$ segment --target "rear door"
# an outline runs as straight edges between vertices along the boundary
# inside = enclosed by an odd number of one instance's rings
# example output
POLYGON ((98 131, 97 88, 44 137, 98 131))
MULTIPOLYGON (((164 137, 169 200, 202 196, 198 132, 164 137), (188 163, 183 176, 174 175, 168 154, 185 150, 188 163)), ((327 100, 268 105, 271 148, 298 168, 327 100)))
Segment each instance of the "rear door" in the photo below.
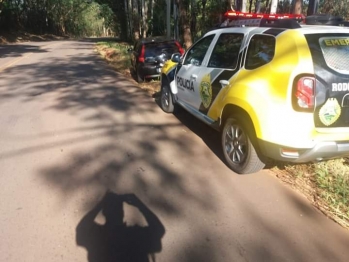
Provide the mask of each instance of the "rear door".
POLYGON ((197 96, 199 99, 200 104, 198 109, 202 113, 207 114, 212 104, 223 87, 220 81, 223 80, 227 83, 240 69, 240 64, 242 57, 242 47, 245 37, 244 33, 225 32, 227 33, 221 33, 216 41, 208 61, 207 66, 204 70, 202 70, 198 76, 198 89, 197 96))
POLYGON ((349 127, 349 33, 345 34, 337 33, 335 34, 310 34, 306 36, 311 52, 314 64, 314 68, 316 81, 315 106, 314 122, 316 127, 349 127))

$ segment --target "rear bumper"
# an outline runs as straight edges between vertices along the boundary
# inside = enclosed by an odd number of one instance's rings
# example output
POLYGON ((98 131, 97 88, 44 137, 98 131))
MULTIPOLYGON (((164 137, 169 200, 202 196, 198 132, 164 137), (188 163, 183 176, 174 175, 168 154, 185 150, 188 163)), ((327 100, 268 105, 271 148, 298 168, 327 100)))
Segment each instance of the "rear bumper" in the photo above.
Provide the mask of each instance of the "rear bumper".
POLYGON ((161 72, 161 67, 153 65, 144 65, 140 67, 140 71, 141 75, 145 78, 155 78, 160 76, 161 72))
POLYGON ((280 145, 273 144, 265 141, 259 140, 259 145, 261 152, 263 155, 276 160, 297 163, 302 163, 313 162, 349 156, 349 141, 338 142, 328 141, 323 141, 315 143, 312 148, 296 148, 284 147, 280 145))

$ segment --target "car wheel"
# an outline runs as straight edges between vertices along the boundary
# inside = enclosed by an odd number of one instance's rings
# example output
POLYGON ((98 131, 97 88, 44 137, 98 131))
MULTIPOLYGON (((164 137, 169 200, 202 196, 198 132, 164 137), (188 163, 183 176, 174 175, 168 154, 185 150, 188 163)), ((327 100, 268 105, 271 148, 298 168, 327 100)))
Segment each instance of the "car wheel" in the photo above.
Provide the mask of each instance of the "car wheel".
POLYGON ((138 83, 140 83, 144 82, 144 78, 141 73, 140 71, 140 67, 137 67, 136 72, 136 79, 138 83))
POLYGON ((173 113, 175 108, 175 106, 173 102, 173 99, 171 91, 169 86, 168 83, 162 83, 161 87, 161 91, 160 102, 162 110, 167 113, 173 113))
POLYGON ((225 160, 228 166, 235 172, 239 174, 247 174, 254 173, 262 169, 266 165, 259 157, 251 140, 252 135, 247 128, 247 125, 236 117, 231 117, 226 120, 221 136, 222 140, 222 144, 225 160))

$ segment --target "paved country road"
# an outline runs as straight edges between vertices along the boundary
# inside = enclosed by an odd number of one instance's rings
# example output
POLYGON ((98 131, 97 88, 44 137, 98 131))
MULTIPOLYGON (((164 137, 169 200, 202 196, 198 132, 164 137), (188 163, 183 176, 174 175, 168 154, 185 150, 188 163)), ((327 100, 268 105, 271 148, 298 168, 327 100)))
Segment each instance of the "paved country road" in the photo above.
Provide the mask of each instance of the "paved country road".
POLYGON ((112 70, 93 51, 93 41, 32 42, 0 47, 0 262, 99 261, 157 261, 161 262, 230 261, 349 261, 349 232, 327 218, 312 207, 304 198, 281 183, 266 170, 255 174, 242 176, 233 173, 223 164, 216 133, 182 111, 175 115, 164 114, 154 100, 130 80, 112 70))

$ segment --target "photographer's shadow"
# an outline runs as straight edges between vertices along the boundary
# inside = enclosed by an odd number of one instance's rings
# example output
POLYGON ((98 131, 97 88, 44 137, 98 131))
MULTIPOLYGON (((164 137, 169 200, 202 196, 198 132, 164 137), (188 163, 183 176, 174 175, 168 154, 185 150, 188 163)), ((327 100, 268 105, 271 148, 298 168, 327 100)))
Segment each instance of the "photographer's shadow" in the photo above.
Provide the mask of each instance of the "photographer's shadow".
POLYGON ((89 262, 142 262, 155 261, 155 253, 160 252, 162 248, 161 243, 161 239, 165 233, 165 228, 155 214, 133 194, 122 195, 118 195, 109 191, 100 202, 90 211, 85 215, 79 223, 76 229, 76 239, 77 245, 87 248, 89 262), (148 225, 144 227, 140 226, 127 226, 124 220, 124 213, 123 204, 124 202, 137 208, 143 216, 148 225), (105 224, 99 224, 95 221, 99 211, 105 216, 105 224))

